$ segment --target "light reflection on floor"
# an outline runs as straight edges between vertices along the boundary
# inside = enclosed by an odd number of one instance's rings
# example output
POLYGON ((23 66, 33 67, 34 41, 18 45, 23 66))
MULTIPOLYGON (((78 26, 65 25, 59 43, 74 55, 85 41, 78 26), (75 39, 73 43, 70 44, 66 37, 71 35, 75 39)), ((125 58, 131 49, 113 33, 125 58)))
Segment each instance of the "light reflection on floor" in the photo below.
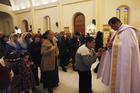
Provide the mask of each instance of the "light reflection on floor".
MULTIPOLYGON (((72 71, 71 67, 70 69, 69 67, 67 72, 63 72, 61 69, 61 67, 59 71, 60 82, 58 87, 54 89, 54 93, 78 93, 78 73, 73 71, 72 71)), ((101 80, 97 79, 96 80, 96 75, 93 71, 92 78, 93 76, 92 83, 92 88, 94 93, 109 93, 108 91, 108 87, 101 83, 101 80)), ((37 87, 39 91, 35 93, 47 93, 47 89, 42 89, 42 85, 38 86, 40 87, 37 87)), ((93 64, 92 68, 96 68, 95 67, 97 64, 97 62, 93 64)))

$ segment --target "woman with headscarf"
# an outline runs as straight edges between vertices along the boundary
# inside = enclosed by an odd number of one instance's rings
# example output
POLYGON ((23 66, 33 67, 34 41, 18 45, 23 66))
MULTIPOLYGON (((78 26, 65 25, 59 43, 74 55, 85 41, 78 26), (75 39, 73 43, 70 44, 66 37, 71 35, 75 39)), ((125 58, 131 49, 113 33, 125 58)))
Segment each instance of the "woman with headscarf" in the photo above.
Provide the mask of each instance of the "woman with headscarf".
POLYGON ((32 69, 36 82, 36 85, 39 85, 39 80, 38 71, 38 67, 40 67, 41 61, 41 38, 38 34, 34 35, 33 40, 33 41, 30 45, 29 43, 28 49, 28 53, 29 51, 31 61, 33 61, 34 65, 34 67, 32 69))
POLYGON ((19 40, 20 45, 22 49, 22 54, 24 54, 24 52, 27 52, 27 49, 29 45, 32 41, 32 34, 30 32, 26 32, 22 34, 19 40))
POLYGON ((21 54, 21 49, 20 45, 18 41, 18 35, 16 34, 11 34, 11 35, 9 39, 10 40, 6 42, 5 47, 5 54, 8 54, 12 52, 16 52, 20 54, 21 54))

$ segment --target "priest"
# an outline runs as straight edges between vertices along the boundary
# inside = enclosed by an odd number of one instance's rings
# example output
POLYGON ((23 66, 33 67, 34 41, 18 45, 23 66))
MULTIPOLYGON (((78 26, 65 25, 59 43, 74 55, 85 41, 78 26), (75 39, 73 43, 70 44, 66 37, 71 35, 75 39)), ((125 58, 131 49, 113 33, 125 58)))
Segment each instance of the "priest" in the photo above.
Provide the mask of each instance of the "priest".
POLYGON ((140 61, 139 42, 139 37, 138 35, 139 31, 133 27, 131 26, 122 24, 122 22, 116 17, 112 17, 109 21, 108 23, 113 30, 115 30, 115 32, 109 42, 107 51, 102 55, 101 64, 98 71, 98 78, 102 76, 102 80, 105 84, 110 86, 110 93, 140 93, 140 61))

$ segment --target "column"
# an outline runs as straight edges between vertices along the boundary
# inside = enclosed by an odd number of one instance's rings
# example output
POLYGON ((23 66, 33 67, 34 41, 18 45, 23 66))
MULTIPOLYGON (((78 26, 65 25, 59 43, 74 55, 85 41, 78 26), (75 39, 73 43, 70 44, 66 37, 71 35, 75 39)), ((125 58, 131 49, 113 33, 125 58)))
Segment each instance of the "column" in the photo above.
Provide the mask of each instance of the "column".
POLYGON ((103 19, 102 20, 103 13, 103 3, 102 5, 103 1, 104 0, 96 0, 96 32, 100 30, 102 30, 103 21, 102 23, 103 19))

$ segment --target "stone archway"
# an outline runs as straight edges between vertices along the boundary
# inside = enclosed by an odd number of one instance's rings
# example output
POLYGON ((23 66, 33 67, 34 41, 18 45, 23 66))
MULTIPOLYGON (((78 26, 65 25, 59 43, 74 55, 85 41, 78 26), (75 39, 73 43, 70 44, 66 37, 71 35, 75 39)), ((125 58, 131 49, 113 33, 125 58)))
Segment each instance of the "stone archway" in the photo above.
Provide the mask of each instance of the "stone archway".
POLYGON ((13 19, 11 15, 7 13, 3 12, 0 11, 0 32, 2 32, 7 35, 8 35, 13 32, 14 32, 14 28, 13 19))
POLYGON ((46 30, 50 30, 51 28, 51 21, 49 16, 45 16, 44 19, 44 23, 43 24, 45 32, 46 30))

